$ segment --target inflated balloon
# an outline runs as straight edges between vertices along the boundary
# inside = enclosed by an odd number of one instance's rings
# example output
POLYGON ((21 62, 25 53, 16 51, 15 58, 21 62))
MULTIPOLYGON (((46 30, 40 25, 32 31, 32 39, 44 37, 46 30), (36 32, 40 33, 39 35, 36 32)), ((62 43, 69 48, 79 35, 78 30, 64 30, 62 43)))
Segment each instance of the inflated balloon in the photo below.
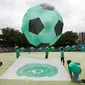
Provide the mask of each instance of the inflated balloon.
POLYGON ((34 47, 30 47, 29 52, 34 52, 34 47))
POLYGON ((25 48, 23 47, 21 47, 20 50, 21 52, 25 52, 25 48))
POLYGON ((52 46, 51 49, 52 52, 55 52, 55 47, 52 46))
POLYGON ((40 47, 38 50, 38 52, 43 52, 43 49, 40 47))
POLYGON ((28 10, 24 16, 23 18, 22 25, 22 31, 25 35, 28 41, 32 44, 36 46, 40 46, 42 44, 49 46, 53 45, 56 41, 58 41, 62 34, 63 26, 63 21, 61 15, 59 13, 54 7, 47 4, 42 4, 32 7, 29 9, 28 10))
POLYGON ((74 44, 71 48, 72 51, 75 51, 76 50, 76 46, 74 44))
POLYGON ((70 46, 66 46, 65 49, 66 51, 70 51, 70 46))
POLYGON ((85 52, 85 47, 81 47, 80 51, 81 50, 83 52, 85 52))

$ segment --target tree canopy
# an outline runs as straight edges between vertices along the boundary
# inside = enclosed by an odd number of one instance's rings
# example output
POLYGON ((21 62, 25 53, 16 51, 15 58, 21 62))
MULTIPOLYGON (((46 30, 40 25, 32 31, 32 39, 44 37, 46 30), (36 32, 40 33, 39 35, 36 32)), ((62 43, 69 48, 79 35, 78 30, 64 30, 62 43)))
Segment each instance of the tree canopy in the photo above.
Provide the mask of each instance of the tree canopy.
POLYGON ((7 27, 7 28, 0 29, 2 30, 2 34, 0 35, 0 39, 4 40, 3 41, 3 46, 7 47, 5 46, 9 47, 7 46, 13 47, 17 45, 21 47, 22 46, 27 46, 28 44, 28 42, 25 37, 24 34, 19 31, 12 28, 7 27))
POLYGON ((63 33, 61 38, 60 38, 58 42, 57 41, 55 45, 57 46, 61 46, 72 45, 76 44, 76 40, 78 39, 78 36, 76 32, 68 31, 64 33, 63 33))
MULTIPOLYGON (((3 28, 1 29, 2 33, 1 35, 0 33, 0 45, 7 47, 12 47, 16 46, 23 47, 32 46, 27 40, 24 35, 24 34, 19 31, 12 28, 6 27, 8 28, 3 28)), ((68 32, 63 33, 61 39, 60 37, 59 41, 58 41, 53 45, 56 46, 61 46, 64 45, 62 46, 67 45, 71 45, 75 44, 78 37, 77 33, 70 31, 66 31, 68 32)))

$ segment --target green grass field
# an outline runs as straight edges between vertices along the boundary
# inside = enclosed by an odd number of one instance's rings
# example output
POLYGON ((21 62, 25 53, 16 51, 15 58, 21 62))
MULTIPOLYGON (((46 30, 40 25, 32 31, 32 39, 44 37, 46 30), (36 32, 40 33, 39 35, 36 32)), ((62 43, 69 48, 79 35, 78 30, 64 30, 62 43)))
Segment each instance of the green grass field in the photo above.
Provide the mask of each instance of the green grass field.
MULTIPOLYGON (((81 85, 78 83, 73 82, 59 81, 54 81, 56 82, 52 81, 54 82, 50 81, 49 82, 47 81, 36 81, 36 83, 32 81, 26 80, 0 80, 0 85, 58 85, 56 84, 60 85, 64 85, 62 84, 67 85, 81 85)), ((69 59, 73 61, 76 61, 81 63, 82 72, 80 76, 80 78, 84 78, 85 80, 85 59, 84 61, 85 57, 85 53, 83 52, 65 52, 65 62, 69 59)), ((6 70, 7 72, 7 70, 16 60, 16 54, 14 53, 0 53, 0 61, 4 62, 3 63, 3 64, 0 68, 0 77, 6 70)), ((37 58, 41 58, 44 59, 45 54, 43 52, 39 53, 40 52, 35 52, 30 54, 28 53, 21 53, 21 56, 29 56, 37 58)), ((53 52, 49 53, 49 59, 57 57, 61 56, 60 55, 60 53, 58 52, 54 52, 52 53, 53 52)), ((67 64, 65 64, 65 68, 67 71, 67 64)), ((82 85, 84 85, 83 83, 82 85)))

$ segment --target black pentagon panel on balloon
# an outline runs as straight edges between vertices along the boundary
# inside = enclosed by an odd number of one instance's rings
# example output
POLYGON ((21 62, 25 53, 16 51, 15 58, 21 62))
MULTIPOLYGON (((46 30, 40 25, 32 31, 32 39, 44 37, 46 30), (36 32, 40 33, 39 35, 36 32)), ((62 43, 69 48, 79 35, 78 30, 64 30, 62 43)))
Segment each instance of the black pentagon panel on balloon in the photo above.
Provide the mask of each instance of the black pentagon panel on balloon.
POLYGON ((44 47, 49 46, 51 45, 48 43, 41 43, 37 46, 39 47, 44 46, 44 47))
POLYGON ((41 20, 39 19, 41 18, 34 18, 36 19, 31 19, 29 22, 29 32, 31 32, 38 35, 42 30, 43 30, 44 26, 41 20))
POLYGON ((41 7, 47 10, 49 10, 53 11, 54 9, 54 7, 45 3, 39 5, 41 6, 41 7))
POLYGON ((55 30, 56 36, 57 36, 62 33, 63 27, 63 23, 59 20, 55 26, 54 28, 55 30))

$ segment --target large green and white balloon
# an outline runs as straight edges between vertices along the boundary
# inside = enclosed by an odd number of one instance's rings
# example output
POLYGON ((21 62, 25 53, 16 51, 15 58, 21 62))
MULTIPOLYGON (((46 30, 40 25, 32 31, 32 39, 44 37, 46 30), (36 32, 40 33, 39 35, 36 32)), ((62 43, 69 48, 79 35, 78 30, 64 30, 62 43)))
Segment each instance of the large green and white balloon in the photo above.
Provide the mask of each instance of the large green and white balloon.
POLYGON ((21 47, 20 50, 21 52, 25 52, 25 48, 23 47, 21 47))
POLYGON ((43 52, 43 50, 40 46, 40 48, 38 48, 38 52, 43 52))
POLYGON ((76 46, 74 44, 71 48, 72 51, 75 51, 76 50, 76 46))
POLYGON ((28 41, 32 44, 36 46, 38 46, 42 44, 49 45, 49 46, 53 45, 56 41, 59 41, 57 40, 61 37, 63 28, 63 21, 61 15, 59 13, 54 7, 44 3, 45 4, 40 4, 30 8, 31 9, 28 9, 23 18, 22 25, 22 31, 25 35, 28 41))
POLYGON ((34 52, 34 47, 30 47, 29 50, 29 52, 34 52))
POLYGON ((85 47, 81 47, 80 51, 81 50, 83 52, 85 52, 85 47))
POLYGON ((51 52, 55 52, 55 47, 52 46, 50 49, 51 49, 51 52))
POLYGON ((66 46, 65 49, 66 51, 70 51, 70 46, 66 46))

